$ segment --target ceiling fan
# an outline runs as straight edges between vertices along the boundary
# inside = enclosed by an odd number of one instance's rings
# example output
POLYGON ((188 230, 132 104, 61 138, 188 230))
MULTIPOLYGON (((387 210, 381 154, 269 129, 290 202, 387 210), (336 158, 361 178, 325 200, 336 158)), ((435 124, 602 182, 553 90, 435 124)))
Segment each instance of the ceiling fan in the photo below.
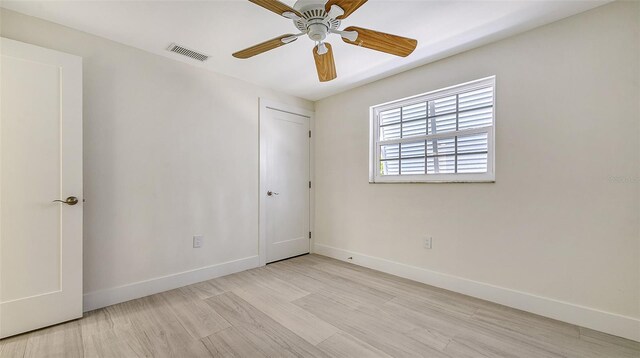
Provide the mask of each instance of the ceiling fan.
POLYGON ((331 45, 326 40, 328 35, 333 34, 339 35, 345 43, 367 48, 403 57, 407 56, 413 52, 417 45, 417 40, 353 26, 340 30, 341 20, 345 19, 364 4, 368 0, 299 0, 294 4, 293 8, 276 0, 248 0, 253 3, 291 20, 300 32, 296 34, 286 34, 237 52, 232 55, 237 58, 246 59, 265 52, 296 41, 301 36, 306 35, 317 44, 313 47, 313 54, 320 82, 331 81, 337 77, 336 69, 331 45))

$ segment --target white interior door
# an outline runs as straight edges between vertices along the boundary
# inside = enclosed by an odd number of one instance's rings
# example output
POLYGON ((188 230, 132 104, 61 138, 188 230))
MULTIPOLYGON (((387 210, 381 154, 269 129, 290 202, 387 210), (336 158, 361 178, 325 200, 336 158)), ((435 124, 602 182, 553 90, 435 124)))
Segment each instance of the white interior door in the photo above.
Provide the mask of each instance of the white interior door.
POLYGON ((266 259, 267 263, 310 252, 310 233, 310 166, 309 162, 310 140, 309 136, 310 120, 308 116, 290 113, 282 110, 266 107, 262 111, 260 120, 261 132, 261 196, 263 220, 261 224, 264 228, 266 259))
POLYGON ((0 338, 77 318, 82 316, 82 73, 82 60, 78 57, 3 38, 0 43, 0 88, 1 94, 0 111, 1 115, 0 126, 0 338), (52 202, 60 198, 67 203, 52 202))

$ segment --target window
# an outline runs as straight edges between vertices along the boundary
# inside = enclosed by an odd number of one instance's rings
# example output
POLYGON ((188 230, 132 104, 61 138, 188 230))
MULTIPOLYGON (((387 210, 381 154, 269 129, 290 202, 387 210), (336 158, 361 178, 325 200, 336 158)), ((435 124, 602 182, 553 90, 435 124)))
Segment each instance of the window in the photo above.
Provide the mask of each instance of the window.
POLYGON ((479 80, 376 106, 371 108, 370 182, 375 183, 408 182, 491 182, 495 180, 494 171, 494 138, 495 76, 479 80))

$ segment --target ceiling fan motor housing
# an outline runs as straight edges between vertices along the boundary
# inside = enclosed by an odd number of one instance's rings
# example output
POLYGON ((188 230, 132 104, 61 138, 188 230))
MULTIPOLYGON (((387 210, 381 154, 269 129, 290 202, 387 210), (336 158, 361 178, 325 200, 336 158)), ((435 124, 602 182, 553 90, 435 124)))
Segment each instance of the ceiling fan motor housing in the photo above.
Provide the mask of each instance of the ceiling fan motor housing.
POLYGON ((302 17, 293 21, 295 26, 302 32, 306 33, 312 41, 323 42, 330 30, 337 30, 339 27, 341 22, 340 20, 327 17, 327 13, 324 6, 326 1, 310 0, 305 1, 301 0, 294 5, 294 8, 302 14, 302 17))
POLYGON ((308 26, 308 35, 313 41, 317 41, 318 42, 323 41, 326 37, 327 36, 328 28, 323 24, 312 24, 308 26))

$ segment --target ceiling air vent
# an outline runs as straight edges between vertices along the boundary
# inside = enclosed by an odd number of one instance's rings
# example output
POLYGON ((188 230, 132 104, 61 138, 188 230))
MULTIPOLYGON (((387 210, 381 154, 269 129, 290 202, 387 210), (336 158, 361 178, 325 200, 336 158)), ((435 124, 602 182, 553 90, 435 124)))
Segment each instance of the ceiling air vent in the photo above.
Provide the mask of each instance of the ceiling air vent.
POLYGON ((202 62, 206 61, 210 56, 194 51, 173 43, 169 46, 167 50, 173 52, 192 58, 202 62))

